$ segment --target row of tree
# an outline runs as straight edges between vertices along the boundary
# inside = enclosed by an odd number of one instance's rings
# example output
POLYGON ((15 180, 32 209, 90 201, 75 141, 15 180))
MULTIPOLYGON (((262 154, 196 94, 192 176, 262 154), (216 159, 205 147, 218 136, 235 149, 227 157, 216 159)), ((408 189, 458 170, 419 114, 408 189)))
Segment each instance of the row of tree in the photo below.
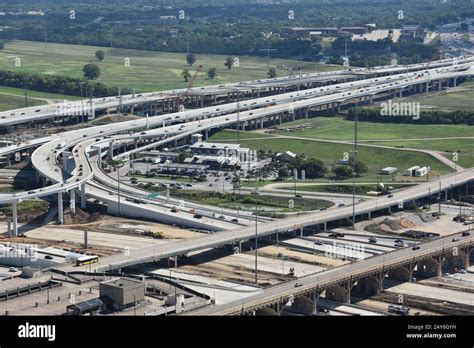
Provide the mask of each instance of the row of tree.
MULTIPOLYGON (((84 79, 67 77, 62 76, 33 74, 20 72, 0 71, 0 85, 17 88, 24 88, 49 93, 63 94, 88 97, 86 96, 102 97, 116 95, 118 94, 118 87, 110 86, 84 79)), ((122 93, 131 93, 131 91, 122 89, 122 93)))

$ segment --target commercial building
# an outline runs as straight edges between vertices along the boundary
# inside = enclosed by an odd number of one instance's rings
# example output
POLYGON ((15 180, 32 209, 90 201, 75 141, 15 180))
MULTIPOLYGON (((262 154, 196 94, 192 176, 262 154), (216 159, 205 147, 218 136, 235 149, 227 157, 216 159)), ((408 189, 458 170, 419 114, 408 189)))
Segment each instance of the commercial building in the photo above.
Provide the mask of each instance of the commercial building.
POLYGON ((104 297, 110 299, 113 303, 113 309, 120 310, 137 305, 143 304, 145 299, 145 284, 138 280, 126 278, 118 278, 102 282, 99 284, 100 298, 104 297))

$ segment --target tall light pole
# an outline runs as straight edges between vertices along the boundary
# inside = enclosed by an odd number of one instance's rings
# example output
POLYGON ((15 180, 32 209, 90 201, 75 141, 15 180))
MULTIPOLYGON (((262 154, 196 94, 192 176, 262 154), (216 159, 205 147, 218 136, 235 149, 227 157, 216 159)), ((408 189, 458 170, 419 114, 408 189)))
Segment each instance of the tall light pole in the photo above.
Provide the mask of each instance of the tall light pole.
POLYGON ((356 113, 354 121, 354 145, 353 149, 352 176, 352 197, 353 203, 352 222, 352 227, 354 231, 355 229, 355 168, 357 157, 357 128, 358 116, 356 113))
POLYGON ((255 284, 258 284, 258 274, 257 276, 258 268, 257 269, 258 262, 257 256, 258 244, 258 205, 256 205, 255 212, 255 284))

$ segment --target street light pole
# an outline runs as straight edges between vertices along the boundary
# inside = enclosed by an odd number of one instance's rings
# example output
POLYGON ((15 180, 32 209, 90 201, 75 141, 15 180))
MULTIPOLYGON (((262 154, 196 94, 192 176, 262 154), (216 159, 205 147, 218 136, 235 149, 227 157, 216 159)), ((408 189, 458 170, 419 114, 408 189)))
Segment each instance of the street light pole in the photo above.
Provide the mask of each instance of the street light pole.
POLYGON ((255 284, 258 284, 258 274, 257 276, 258 268, 257 269, 258 262, 257 256, 258 244, 258 225, 257 227, 258 219, 258 206, 257 204, 255 211, 255 284))
POLYGON ((353 203, 352 222, 352 227, 354 231, 355 229, 355 166, 357 158, 357 128, 358 116, 356 113, 355 117, 354 128, 354 141, 353 153, 352 174, 352 197, 353 203))

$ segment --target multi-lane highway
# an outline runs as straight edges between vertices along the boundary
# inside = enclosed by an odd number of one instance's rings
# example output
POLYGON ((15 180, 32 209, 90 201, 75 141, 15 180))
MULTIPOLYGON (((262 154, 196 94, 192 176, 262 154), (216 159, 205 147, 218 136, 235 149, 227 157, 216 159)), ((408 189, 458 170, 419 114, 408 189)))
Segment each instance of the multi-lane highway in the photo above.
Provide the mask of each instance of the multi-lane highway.
POLYGON ((452 236, 441 238, 422 244, 420 249, 405 248, 335 268, 319 273, 299 278, 298 282, 304 284, 300 287, 295 287, 296 281, 287 282, 279 285, 268 288, 261 292, 246 298, 244 304, 241 300, 229 302, 221 305, 210 307, 192 312, 191 314, 198 315, 221 315, 238 314, 245 310, 254 309, 268 303, 307 293, 318 288, 322 289, 327 285, 340 283, 344 280, 356 279, 361 276, 375 273, 376 270, 385 269, 389 269, 395 265, 401 264, 410 260, 420 259, 429 255, 434 254, 444 249, 474 244, 474 236, 462 237, 461 233, 452 236), (458 237, 460 241, 452 242, 453 237, 458 237))
MULTIPOLYGON (((84 202, 85 184, 92 176, 82 176, 74 169, 84 163, 77 162, 77 155, 66 152, 73 146, 89 139, 96 139, 97 145, 113 141, 117 143, 130 143, 136 140, 153 139, 150 143, 125 152, 119 155, 124 156, 169 142, 187 137, 197 132, 205 132, 214 128, 221 128, 231 125, 260 120, 262 126, 265 118, 269 118, 286 114, 294 114, 299 110, 307 110, 316 106, 340 104, 355 99, 386 93, 400 93, 405 89, 418 85, 425 85, 427 89, 429 84, 439 80, 439 87, 443 80, 472 76, 474 72, 469 64, 459 64, 450 66, 426 70, 421 73, 413 72, 347 83, 331 86, 281 94, 276 96, 259 98, 241 103, 233 103, 194 110, 190 110, 149 118, 118 123, 66 132, 53 136, 53 140, 47 141, 33 153, 32 160, 35 169, 44 177, 55 184, 43 188, 39 190, 0 196, 0 203, 16 203, 21 200, 35 198, 58 193, 58 199, 62 200, 62 192, 70 192, 79 188, 84 202), (72 171, 60 165, 69 158, 73 159, 72 171), (128 132, 128 136, 113 135, 128 132), (241 110, 241 106, 248 109, 241 110), (105 140, 104 136, 111 137, 105 140)), ((128 211, 146 211, 153 207, 127 202, 128 211)), ((220 229, 219 225, 228 225, 227 221, 219 221, 213 229, 220 229)), ((110 194, 110 187, 97 198, 104 199, 104 194, 110 194)), ((176 221, 176 215, 169 211, 168 218, 176 221)), ((110 196, 104 201, 111 202, 110 196)), ((96 186, 93 192, 100 188, 96 186)), ((193 221, 191 227, 197 223, 193 221)), ((87 160, 87 154, 83 156, 87 160)))

